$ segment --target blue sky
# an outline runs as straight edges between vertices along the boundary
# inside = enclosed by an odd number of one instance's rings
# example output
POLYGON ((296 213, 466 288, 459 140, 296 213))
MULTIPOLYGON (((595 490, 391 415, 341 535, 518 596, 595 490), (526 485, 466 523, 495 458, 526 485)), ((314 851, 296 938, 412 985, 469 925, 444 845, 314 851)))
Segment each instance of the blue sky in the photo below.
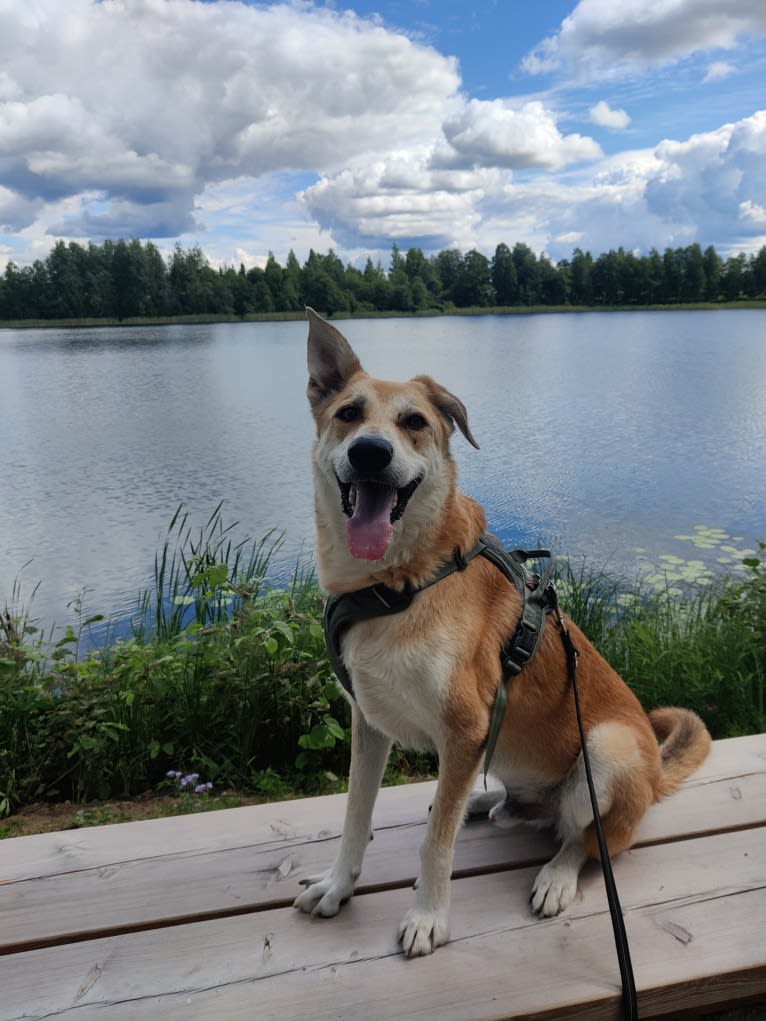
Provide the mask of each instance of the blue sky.
POLYGON ((213 264, 263 264, 270 250, 283 262, 291 247, 302 262, 311 247, 360 263, 369 255, 387 262, 392 243, 491 252, 499 242, 523 242, 557 260, 578 246, 596 253, 621 245, 635 250, 711 242, 723 255, 766 245, 766 7, 764 0, 474 0, 361 0, 355 3, 244 3, 239 0, 0 0, 0 267, 10 259, 22 265, 45 256, 57 238, 87 242, 124 236, 153 240, 163 252, 198 243, 213 264))

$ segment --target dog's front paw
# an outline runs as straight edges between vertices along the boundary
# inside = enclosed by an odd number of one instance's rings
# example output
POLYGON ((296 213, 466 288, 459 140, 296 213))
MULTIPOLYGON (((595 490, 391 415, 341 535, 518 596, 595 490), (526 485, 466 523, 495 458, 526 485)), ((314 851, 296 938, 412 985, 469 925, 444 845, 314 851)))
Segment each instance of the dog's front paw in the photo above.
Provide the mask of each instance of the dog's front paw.
POLYGON ((449 937, 449 920, 447 911, 429 911, 413 907, 405 917, 399 928, 399 938, 405 954, 410 957, 427 955, 432 953, 437 947, 447 942, 449 937))
POLYGON ((530 898, 530 903, 533 911, 541 917, 554 917, 564 910, 577 896, 577 889, 578 871, 570 867, 550 862, 543 867, 535 880, 530 898))
POLYGON ((306 913, 323 917, 330 917, 337 914, 342 904, 349 900, 354 891, 355 879, 352 875, 340 876, 332 870, 322 874, 308 877, 300 881, 306 888, 294 901, 293 906, 306 913))

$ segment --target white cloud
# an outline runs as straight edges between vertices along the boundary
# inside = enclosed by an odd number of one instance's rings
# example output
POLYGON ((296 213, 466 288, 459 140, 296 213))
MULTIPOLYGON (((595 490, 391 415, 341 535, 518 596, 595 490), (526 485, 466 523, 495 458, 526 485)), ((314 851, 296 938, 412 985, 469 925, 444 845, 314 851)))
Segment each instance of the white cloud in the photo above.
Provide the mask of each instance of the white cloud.
POLYGON ((649 209, 664 220, 680 220, 687 223, 698 233, 703 226, 712 242, 718 244, 721 239, 731 248, 743 243, 754 234, 753 211, 766 206, 766 178, 762 172, 766 154, 766 109, 735 124, 728 124, 715 131, 693 136, 684 142, 664 141, 655 150, 661 166, 647 183, 646 196, 649 209))
POLYGON ((600 126, 606 127, 619 130, 625 129, 630 123, 631 119, 627 113, 621 109, 613 109, 606 101, 602 100, 589 109, 589 115, 591 122, 600 126))
POLYGON ((558 129, 556 115, 539 101, 526 102, 519 109, 502 99, 487 101, 472 99, 444 123, 443 129, 447 144, 435 154, 434 164, 444 166, 484 166, 489 167, 558 169, 570 163, 596 159, 603 154, 593 139, 576 134, 562 135, 558 129))
POLYGON ((732 48, 739 37, 766 34, 766 4, 761 0, 623 0, 580 0, 574 11, 563 22, 558 32, 542 41, 523 61, 522 68, 532 75, 567 67, 584 77, 616 77, 631 69, 674 62, 695 52, 732 48))
POLYGON ((25 199, 12 190, 0 184, 0 228, 9 232, 17 232, 27 227, 34 222, 41 210, 43 204, 37 201, 25 199))
POLYGON ((680 141, 666 140, 654 148, 624 152, 572 170, 517 179, 508 169, 462 170, 459 185, 451 170, 436 168, 427 150, 415 156, 401 153, 391 160, 326 176, 302 193, 302 200, 311 216, 343 246, 389 245, 392 240, 434 248, 479 248, 489 254, 498 242, 522 240, 557 259, 570 256, 574 243, 595 253, 622 245, 630 250, 685 245, 695 240, 716 246, 721 253, 740 249, 753 250, 763 243, 766 179, 760 170, 766 160, 766 110, 736 123, 680 141))
POLYGON ((724 80, 725 79, 736 73, 736 68, 733 64, 723 61, 715 61, 709 65, 708 69, 702 81, 703 85, 724 80))
POLYGON ((480 219, 479 207, 486 191, 496 187, 501 173, 488 169, 448 171, 431 166, 431 153, 426 150, 417 153, 398 153, 374 163, 342 171, 335 175, 325 177, 302 193, 300 197, 311 216, 346 247, 355 247, 363 243, 374 244, 387 240, 428 247, 449 247, 471 237, 480 219))
MULTIPOLYGON (((341 248, 344 259, 386 254, 392 241, 434 249, 454 246, 492 251, 497 243, 521 240, 558 258, 569 255, 574 242, 595 252, 611 247, 644 248, 699 240, 721 248, 752 247, 764 234, 766 138, 765 112, 712 131, 607 158, 591 136, 568 131, 567 89, 545 97, 474 99, 463 93, 456 61, 378 22, 301 1, 271 5, 178 0, 68 0, 65 18, 59 0, 0 0, 0 224, 26 260, 45 255, 53 236, 165 238, 202 246, 213 262, 262 265, 270 248, 283 262, 288 250, 341 248)), ((730 47, 740 35, 766 30, 766 4, 756 0, 581 0, 556 34, 535 50, 527 65, 572 68, 581 80, 684 58, 694 51, 730 47)), ((605 88, 589 115, 598 126, 622 130, 632 122, 605 88)), ((724 79, 732 64, 708 61, 707 82, 724 79)), ((630 94, 639 107, 640 88, 630 94)))
POLYGON ((68 0, 65 18, 58 0, 18 0, 0 9, 0 183, 24 201, 51 201, 95 188, 99 193, 98 210, 83 206, 80 221, 62 225, 68 232, 110 235, 123 226, 132 234, 145 232, 154 206, 158 230, 174 235, 190 228, 195 195, 212 182, 298 169, 332 171, 364 153, 386 148, 394 136, 403 145, 436 135, 456 101, 459 78, 454 60, 368 20, 298 3, 254 7, 239 3, 202 4, 179 0, 68 0))
POLYGON ((400 150, 325 176, 302 192, 301 199, 310 216, 346 247, 389 239, 431 248, 473 245, 481 234, 480 225, 485 221, 494 196, 502 196, 512 179, 512 171, 534 168, 555 171, 573 163, 592 161, 604 155, 595 140, 576 134, 564 135, 559 131, 555 114, 538 101, 528 102, 517 108, 502 100, 484 101, 470 100, 444 122, 443 137, 432 146, 400 150))
POLYGON ((766 207, 748 199, 741 202, 739 206, 740 219, 745 223, 749 224, 762 231, 766 231, 766 207))

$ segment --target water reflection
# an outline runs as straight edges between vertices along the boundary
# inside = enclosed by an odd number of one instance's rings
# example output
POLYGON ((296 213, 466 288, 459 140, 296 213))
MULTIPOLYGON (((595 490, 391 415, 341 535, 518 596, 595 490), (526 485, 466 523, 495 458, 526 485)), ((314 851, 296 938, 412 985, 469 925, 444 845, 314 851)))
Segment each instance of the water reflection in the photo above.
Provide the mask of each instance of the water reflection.
MULTIPOLYGON (((766 536, 766 360, 761 356, 766 313, 756 310, 694 313, 630 313, 360 321, 341 324, 370 372, 393 379, 428 372, 463 398, 481 451, 472 450, 458 434, 453 444, 464 488, 486 504, 493 530, 511 545, 530 545, 544 538, 568 552, 635 562, 637 546, 656 556, 674 551, 672 537, 702 524, 719 526, 750 543, 766 536)), ((64 620, 66 602, 88 585, 87 606, 121 616, 131 613, 177 505, 184 503, 201 525, 222 498, 226 521, 239 521, 238 535, 261 536, 274 527, 286 533, 277 567, 286 572, 314 544, 309 454, 313 430, 305 398, 305 323, 285 323, 0 332, 0 601, 7 597, 23 564, 26 591, 42 580, 34 607, 45 620, 64 620)))

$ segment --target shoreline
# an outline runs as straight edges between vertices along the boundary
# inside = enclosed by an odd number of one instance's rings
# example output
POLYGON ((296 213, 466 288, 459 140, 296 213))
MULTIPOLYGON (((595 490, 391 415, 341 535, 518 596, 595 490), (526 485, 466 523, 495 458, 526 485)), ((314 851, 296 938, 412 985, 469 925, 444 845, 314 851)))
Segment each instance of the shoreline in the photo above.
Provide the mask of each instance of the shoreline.
MULTIPOLYGON (((413 312, 388 310, 382 311, 358 310, 354 312, 339 312, 328 316, 331 320, 421 318, 472 316, 501 316, 582 313, 696 311, 766 309, 766 299, 744 299, 736 301, 676 303, 670 304, 590 306, 559 305, 505 306, 428 309, 413 312)), ((113 317, 73 319, 28 319, 0 321, 0 330, 47 329, 77 329, 115 327, 143 327, 173 325, 193 325, 264 322, 301 321, 305 320, 305 311, 290 312, 250 313, 242 317, 212 314, 146 317, 128 317, 122 320, 113 317)))

